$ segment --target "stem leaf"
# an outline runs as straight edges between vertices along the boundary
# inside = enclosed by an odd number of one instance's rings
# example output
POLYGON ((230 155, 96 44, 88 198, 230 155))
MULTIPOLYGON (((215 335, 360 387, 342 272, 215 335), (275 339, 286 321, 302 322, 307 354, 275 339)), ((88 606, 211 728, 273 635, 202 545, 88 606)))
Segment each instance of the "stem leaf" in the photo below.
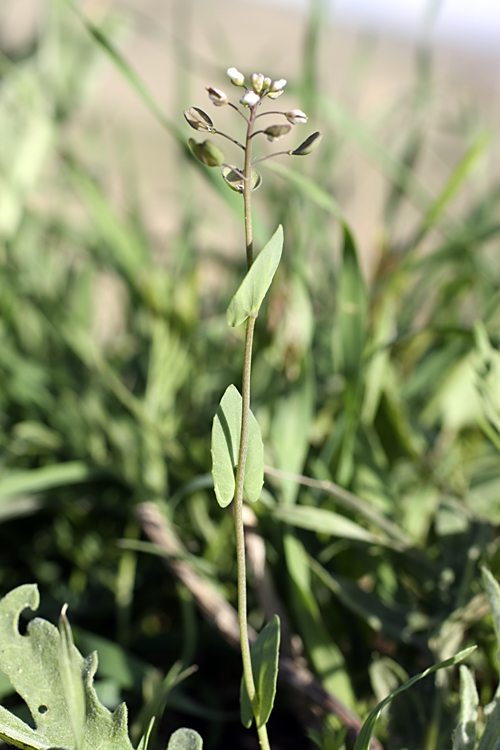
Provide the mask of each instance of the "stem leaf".
MULTIPOLYGON (((256 724, 258 730, 267 723, 273 707, 276 690, 276 684, 277 680, 280 636, 280 619, 275 615, 260 633, 251 651, 252 670, 256 689, 257 709, 255 715, 256 724)), ((242 723, 247 729, 252 725, 253 713, 244 678, 242 677, 240 692, 240 710, 242 723)))
MULTIPOLYGON (((224 508, 230 503, 233 498, 235 489, 235 472, 237 468, 240 445, 242 412, 242 398, 235 385, 230 385, 227 389, 222 398, 213 421, 212 436, 212 472, 216 497, 220 506, 224 508)), ((249 421, 248 448, 245 469, 244 489, 248 500, 253 503, 259 499, 263 484, 264 464, 263 444, 259 424, 250 410, 249 421)))
POLYGON ((383 708, 397 695, 404 691, 423 678, 436 671, 456 664, 462 661, 466 658, 477 648, 473 647, 462 650, 454 656, 431 667, 419 674, 415 676, 392 692, 390 695, 378 704, 365 721, 355 744, 354 750, 369 750, 370 742, 372 737, 376 722, 383 708))
POLYGON ((258 255, 231 301, 227 311, 227 321, 230 326, 235 327, 241 324, 251 315, 256 317, 265 296, 269 288, 279 263, 281 257, 283 245, 283 229, 280 224, 274 234, 258 255))

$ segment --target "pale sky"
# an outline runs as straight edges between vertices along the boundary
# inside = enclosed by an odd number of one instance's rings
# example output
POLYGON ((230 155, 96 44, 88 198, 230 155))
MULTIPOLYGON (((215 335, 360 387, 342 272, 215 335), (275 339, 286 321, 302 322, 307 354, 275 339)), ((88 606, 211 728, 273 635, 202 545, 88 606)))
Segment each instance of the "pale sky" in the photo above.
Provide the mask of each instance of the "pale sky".
MULTIPOLYGON (((377 29, 412 36, 418 36, 422 27, 422 22, 428 8, 438 5, 440 9, 434 31, 437 40, 446 40, 466 46, 472 46, 500 54, 500 0, 414 0, 328 0, 336 17, 340 20, 371 29, 377 29)), ((308 0, 268 0, 276 4, 297 6, 306 9, 308 5, 308 0)))

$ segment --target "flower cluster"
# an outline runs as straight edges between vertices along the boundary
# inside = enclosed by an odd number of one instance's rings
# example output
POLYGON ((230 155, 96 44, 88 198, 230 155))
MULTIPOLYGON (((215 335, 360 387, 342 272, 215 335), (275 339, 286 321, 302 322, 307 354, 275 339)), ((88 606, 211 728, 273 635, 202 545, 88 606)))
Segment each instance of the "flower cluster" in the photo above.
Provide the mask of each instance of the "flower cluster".
POLYGON ((284 79, 273 80, 269 77, 255 73, 250 76, 251 89, 245 85, 245 76, 233 67, 227 70, 227 74, 234 85, 245 88, 245 92, 240 99, 240 103, 247 107, 253 107, 259 104, 266 95, 271 99, 276 99, 282 94, 287 81, 284 79))
MULTIPOLYGON (((284 78, 274 80, 261 73, 252 73, 248 86, 245 80, 245 76, 232 66, 226 72, 232 84, 245 90, 238 102, 249 112, 248 116, 236 105, 230 102, 228 95, 223 90, 207 86, 208 97, 216 107, 229 106, 238 111, 247 122, 247 135, 246 146, 228 135, 217 130, 209 116, 199 108, 192 107, 183 113, 188 123, 195 130, 208 132, 219 135, 228 139, 245 151, 249 146, 251 138, 259 133, 265 135, 269 141, 275 141, 288 134, 294 125, 307 123, 308 117, 301 109, 293 109, 286 111, 274 111, 256 113, 265 98, 274 100, 283 94, 287 82, 284 78), (258 130, 254 129, 258 118, 270 114, 283 116, 288 123, 274 124, 258 130)), ((207 166, 223 166, 223 177, 231 188, 243 193, 245 183, 253 189, 260 184, 261 180, 257 180, 249 174, 245 177, 241 171, 224 163, 224 153, 208 140, 200 144, 193 139, 189 139, 190 149, 197 159, 207 166), (233 179, 228 179, 228 174, 232 175, 233 179)), ((253 164, 278 155, 304 155, 310 153, 318 144, 322 135, 317 131, 311 135, 294 150, 277 152, 256 160, 253 164)))

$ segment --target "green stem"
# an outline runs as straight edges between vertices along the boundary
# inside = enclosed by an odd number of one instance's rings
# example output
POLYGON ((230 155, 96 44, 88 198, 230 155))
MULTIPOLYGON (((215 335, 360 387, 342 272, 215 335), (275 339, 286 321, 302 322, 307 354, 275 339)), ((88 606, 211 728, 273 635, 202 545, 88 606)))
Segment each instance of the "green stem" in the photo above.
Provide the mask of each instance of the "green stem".
POLYGON ((243 190, 244 204, 245 234, 246 242, 247 266, 249 270, 253 262, 253 237, 251 207, 251 173, 252 167, 251 162, 252 140, 252 134, 256 113, 255 109, 252 108, 249 121, 245 146, 244 183, 244 192, 243 190))
MULTIPOLYGON (((250 388, 253 338, 256 318, 252 316, 248 318, 246 326, 242 386, 242 420, 234 502, 234 509, 238 578, 238 617, 244 678, 252 709, 255 717, 258 709, 256 690, 253 675, 248 634, 247 615, 246 565, 243 514, 243 492, 248 442, 248 430, 250 410, 250 388)), ((253 107, 249 116, 245 149, 244 184, 243 188, 247 265, 249 270, 253 262, 253 241, 251 207, 251 138, 256 112, 253 107)), ((262 750, 270 750, 266 726, 258 728, 259 742, 262 750)))

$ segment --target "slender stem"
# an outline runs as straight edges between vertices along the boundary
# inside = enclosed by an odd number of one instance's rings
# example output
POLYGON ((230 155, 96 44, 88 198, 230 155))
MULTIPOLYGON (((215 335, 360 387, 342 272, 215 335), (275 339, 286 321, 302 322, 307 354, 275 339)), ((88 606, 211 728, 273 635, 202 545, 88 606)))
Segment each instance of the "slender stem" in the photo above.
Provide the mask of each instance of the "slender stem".
POLYGON ((235 167, 226 163, 224 163, 220 166, 226 167, 230 169, 243 180, 245 180, 246 179, 243 173, 235 167))
POLYGON ((213 130, 211 131, 213 134, 217 134, 229 140, 242 149, 245 150, 245 148, 240 142, 228 135, 222 132, 215 129, 211 129, 213 130))
POLYGON ((261 114, 256 115, 256 118, 268 115, 272 115, 274 114, 279 115, 286 116, 286 113, 282 111, 273 111, 269 110, 267 111, 259 113, 261 114))
MULTIPOLYGON (((253 674, 248 634, 247 613, 246 565, 243 514, 243 493, 248 442, 248 431, 250 412, 250 396, 252 349, 256 317, 250 316, 247 320, 245 338, 242 385, 242 418, 234 503, 234 511, 238 576, 238 618, 243 669, 245 684, 254 715, 257 714, 258 702, 253 674)), ((253 239, 251 209, 251 138, 257 109, 251 107, 246 137, 244 175, 243 187, 247 265, 249 270, 253 262, 253 239)), ((266 726, 258 727, 258 736, 261 750, 270 750, 266 726)))
POLYGON ((257 729, 260 747, 261 747, 261 750, 270 750, 270 746, 267 731, 266 725, 264 725, 257 729))
POLYGON ((252 708, 256 705, 256 693, 251 664, 247 622, 246 560, 245 553, 243 514, 243 491, 248 442, 248 431, 250 392, 251 358, 255 318, 251 317, 247 320, 245 340, 242 392, 242 421, 234 503, 234 511, 237 553, 238 581, 238 616, 243 667, 246 686, 252 708))
POLYGON ((230 102, 227 103, 227 104, 240 114, 247 123, 247 125, 249 121, 246 116, 237 106, 230 102))
POLYGON ((257 164, 273 157, 283 155, 293 155, 293 151, 289 150, 288 151, 276 152, 261 158, 253 161, 252 164, 253 165, 257 164))
MULTIPOLYGON (((256 135, 263 134, 267 135, 267 131, 265 130, 257 130, 252 133, 252 138, 256 136, 256 135)), ((284 137, 282 136, 288 134, 286 133, 285 133, 281 136, 269 138, 268 136, 268 140, 276 140, 279 138, 284 137)), ((289 126, 290 128, 291 130, 291 126, 289 126)))
POLYGON ((256 113, 255 108, 251 108, 251 112, 247 132, 245 148, 245 164, 244 166, 245 184, 249 189, 244 188, 244 207, 245 229, 247 260, 247 266, 249 270, 253 262, 253 237, 251 207, 251 173, 252 165, 251 161, 252 141, 252 134, 256 113))

